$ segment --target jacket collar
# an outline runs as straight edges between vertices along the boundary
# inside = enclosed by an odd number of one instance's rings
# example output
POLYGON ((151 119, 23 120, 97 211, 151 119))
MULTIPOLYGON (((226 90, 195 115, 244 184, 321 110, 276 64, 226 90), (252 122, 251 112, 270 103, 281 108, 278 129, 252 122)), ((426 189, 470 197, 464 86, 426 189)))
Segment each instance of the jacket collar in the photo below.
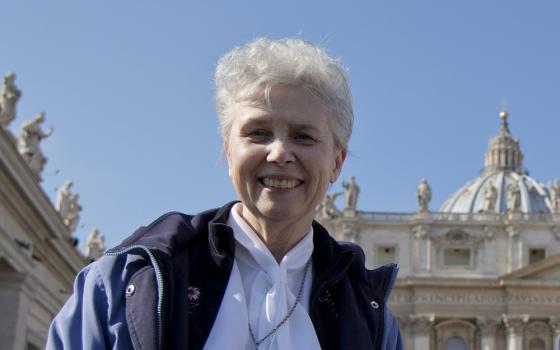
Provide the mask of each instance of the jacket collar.
MULTIPOLYGON (((219 208, 205 211, 193 216, 177 212, 171 212, 164 214, 146 227, 141 227, 119 245, 111 250, 121 250, 134 245, 141 245, 149 249, 159 257, 171 257, 176 250, 180 250, 187 246, 195 238, 208 232, 208 243, 212 259, 216 265, 226 269, 230 268, 234 257, 235 245, 232 229, 226 224, 231 208, 239 201, 232 201, 219 208)), ((356 263, 355 257, 360 250, 344 244, 340 244, 333 239, 323 226, 314 220, 312 224, 314 231, 314 251, 312 256, 314 269, 317 277, 316 281, 334 278, 356 263)), ((360 280, 367 282, 366 274, 358 274, 360 280)), ((358 268, 357 271, 366 271, 358 268)))
MULTIPOLYGON (((322 276, 327 280, 333 278, 342 273, 355 263, 356 250, 349 247, 350 246, 340 244, 333 239, 325 228, 317 222, 313 221, 314 238, 313 267, 315 272, 318 277, 322 276)), ((227 203, 227 204, 221 208, 213 211, 214 215, 208 224, 209 234, 208 238, 209 242, 210 252, 216 264, 222 268, 226 268, 230 267, 235 253, 235 243, 232 230, 226 223, 231 209, 238 201, 227 203)), ((360 279, 366 283, 367 281, 364 273, 360 279)))
POLYGON ((317 222, 313 221, 314 239, 313 266, 316 276, 314 279, 314 284, 312 289, 316 289, 322 285, 338 278, 351 267, 353 261, 355 260, 356 252, 349 248, 340 244, 333 239, 325 228, 317 222))
POLYGON ((195 216, 185 214, 178 212, 169 212, 159 217, 147 226, 143 226, 139 228, 130 236, 124 240, 117 246, 109 250, 112 251, 119 251, 137 245, 145 247, 160 257, 169 257, 173 256, 175 251, 183 249, 194 239, 209 232, 209 240, 211 253, 214 260, 219 266, 224 266, 225 260, 228 256, 233 256, 233 245, 229 236, 232 230, 225 224, 231 208, 237 201, 232 201, 220 208, 208 210, 200 213, 195 216))
MULTIPOLYGON (((151 250, 159 258, 172 257, 175 251, 185 249, 193 239, 207 234, 208 244, 212 261, 218 266, 229 271, 234 260, 235 244, 232 229, 226 224, 231 208, 239 201, 232 201, 219 208, 208 210, 193 216, 177 212, 166 213, 147 226, 141 227, 132 235, 111 251, 121 250, 134 245, 141 245, 151 250)), ((316 276, 314 282, 318 287, 321 283, 335 279, 343 273, 347 271, 352 277, 365 284, 373 285, 372 274, 364 268, 365 258, 363 251, 357 245, 337 242, 333 239, 324 227, 317 222, 313 220, 314 238, 313 266, 316 276)), ((380 269, 388 273, 398 268, 395 266, 387 266, 380 269)), ((387 287, 391 288, 395 278, 391 279, 387 287)))

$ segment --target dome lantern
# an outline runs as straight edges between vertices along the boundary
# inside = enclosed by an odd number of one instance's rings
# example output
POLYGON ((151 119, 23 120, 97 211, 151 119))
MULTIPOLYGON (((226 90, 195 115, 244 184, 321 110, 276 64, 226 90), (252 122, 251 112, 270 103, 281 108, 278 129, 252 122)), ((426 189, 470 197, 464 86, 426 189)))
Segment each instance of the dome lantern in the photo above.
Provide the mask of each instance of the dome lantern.
POLYGON ((519 145, 519 141, 512 136, 509 130, 508 121, 508 112, 504 110, 500 112, 500 117, 502 121, 501 127, 498 135, 491 139, 488 150, 485 156, 485 166, 482 172, 487 172, 499 170, 506 171, 513 171, 520 174, 524 174, 523 165, 523 155, 519 145))

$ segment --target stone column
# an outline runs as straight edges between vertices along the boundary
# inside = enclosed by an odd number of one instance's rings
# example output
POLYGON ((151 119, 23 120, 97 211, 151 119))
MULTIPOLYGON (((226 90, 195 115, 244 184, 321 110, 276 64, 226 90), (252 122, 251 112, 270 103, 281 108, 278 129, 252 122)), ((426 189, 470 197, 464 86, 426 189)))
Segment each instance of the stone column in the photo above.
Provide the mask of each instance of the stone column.
POLYGON ((345 219, 345 220, 342 224, 342 232, 343 240, 348 242, 352 242, 358 244, 359 244, 359 227, 355 221, 356 220, 351 220, 345 219))
POLYGON ((506 227, 508 234, 508 264, 507 268, 508 272, 515 270, 522 267, 522 244, 519 239, 519 235, 520 233, 518 228, 512 225, 506 227))
POLYGON ((435 314, 425 314, 421 315, 412 315, 411 319, 414 331, 414 350, 426 350, 431 348, 431 336, 433 332, 433 326, 435 318, 435 314))
POLYGON ((553 331, 553 350, 560 350, 560 317, 550 317, 549 322, 550 325, 553 331))
POLYGON ((417 274, 422 275, 428 275, 431 270, 431 243, 428 236, 429 227, 425 225, 415 225, 412 229, 414 235, 413 242, 413 254, 411 263, 417 274))
POLYGON ((30 292, 25 284, 25 275, 12 271, 0 271, 0 316, 0 350, 21 350, 26 349, 27 344, 26 339, 28 314, 30 305, 30 292))
POLYGON ((484 234, 485 244, 483 245, 484 249, 484 263, 482 267, 483 273, 486 275, 493 275, 497 272, 496 251, 496 239, 495 241, 496 231, 492 228, 485 225, 484 229, 484 234))
POLYGON ((414 323, 411 317, 406 316, 402 317, 397 317, 398 321, 402 339, 403 343, 403 349, 412 349, 414 342, 414 323))
POLYGON ((507 344, 507 350, 523 350, 523 328, 528 321, 529 317, 528 315, 507 315, 503 314, 503 321, 506 328, 507 344))
POLYGON ((480 347, 481 350, 494 350, 496 341, 496 327, 500 324, 500 320, 492 318, 477 317, 477 323, 479 330, 481 338, 481 342, 480 347))

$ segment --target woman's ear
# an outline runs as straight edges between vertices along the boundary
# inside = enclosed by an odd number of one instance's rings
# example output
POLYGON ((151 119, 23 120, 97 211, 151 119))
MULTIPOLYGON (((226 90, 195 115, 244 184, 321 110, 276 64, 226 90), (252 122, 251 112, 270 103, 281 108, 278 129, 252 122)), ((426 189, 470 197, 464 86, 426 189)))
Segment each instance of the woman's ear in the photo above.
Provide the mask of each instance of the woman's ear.
POLYGON ((331 175, 330 182, 333 183, 335 182, 340 174, 342 167, 347 155, 347 150, 345 149, 339 149, 335 150, 335 156, 334 167, 333 171, 331 175))
POLYGON ((223 151, 228 163, 228 174, 231 178, 231 165, 229 149, 229 145, 227 140, 224 140, 223 145, 223 151))

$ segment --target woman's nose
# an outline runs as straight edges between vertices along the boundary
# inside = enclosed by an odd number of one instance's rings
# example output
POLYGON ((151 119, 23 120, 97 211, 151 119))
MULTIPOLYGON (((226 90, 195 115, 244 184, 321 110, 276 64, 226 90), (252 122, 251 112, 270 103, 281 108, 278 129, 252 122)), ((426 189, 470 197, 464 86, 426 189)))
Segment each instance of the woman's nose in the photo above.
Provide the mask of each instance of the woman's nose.
POLYGON ((281 139, 277 139, 269 145, 269 149, 267 157, 267 161, 277 163, 281 165, 293 162, 296 159, 290 146, 287 142, 281 139))

